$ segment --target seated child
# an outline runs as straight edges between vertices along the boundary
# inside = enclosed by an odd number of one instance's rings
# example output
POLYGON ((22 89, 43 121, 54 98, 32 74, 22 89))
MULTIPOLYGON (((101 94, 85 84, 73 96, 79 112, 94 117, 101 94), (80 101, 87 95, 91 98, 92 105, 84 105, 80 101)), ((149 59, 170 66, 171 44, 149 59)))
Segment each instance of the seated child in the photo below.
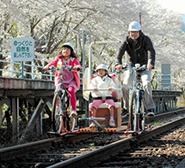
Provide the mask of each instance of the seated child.
MULTIPOLYGON (((93 99, 92 105, 90 108, 90 109, 93 113, 93 117, 96 117, 96 113, 101 103, 105 103, 110 112, 110 117, 109 124, 111 127, 115 127, 114 115, 114 111, 116 107, 115 104, 115 103, 112 98, 113 86, 115 89, 115 84, 111 77, 108 74, 108 69, 106 65, 102 64, 101 64, 97 66, 96 70, 97 76, 91 80, 90 87, 88 88, 95 90, 93 91, 92 92, 92 96, 94 100, 93 99), (109 89, 106 91, 101 91, 101 89, 104 89, 107 88, 109 89)), ((92 122, 90 125, 90 127, 94 127, 96 125, 92 122)))

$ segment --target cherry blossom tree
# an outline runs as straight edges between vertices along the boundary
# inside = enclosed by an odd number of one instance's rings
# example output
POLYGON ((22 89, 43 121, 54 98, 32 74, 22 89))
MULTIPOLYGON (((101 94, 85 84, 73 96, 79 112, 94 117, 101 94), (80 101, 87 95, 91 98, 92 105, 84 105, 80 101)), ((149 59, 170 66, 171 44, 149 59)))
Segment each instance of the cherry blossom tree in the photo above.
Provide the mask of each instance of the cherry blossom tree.
MULTIPOLYGON (((184 49, 184 43, 185 35, 181 28, 185 25, 182 22, 182 16, 178 13, 172 12, 162 8, 155 0, 151 1, 152 0, 108 0, 104 1, 94 0, 89 1, 87 0, 55 0, 51 1, 47 0, 40 0, 36 1, 30 0, 1 0, 0 5, 1 10, 0 12, 1 20, 0 35, 0 48, 1 52, 11 52, 11 42, 12 38, 20 36, 32 36, 35 40, 35 48, 39 51, 34 54, 38 57, 45 58, 55 57, 59 53, 61 44, 66 41, 70 41, 75 44, 77 43, 76 34, 71 31, 74 30, 79 33, 80 39, 80 60, 82 55, 82 30, 86 30, 90 33, 92 41, 123 41, 128 33, 127 29, 130 22, 134 20, 141 21, 142 31, 152 39, 156 53, 156 70, 160 71, 162 63, 171 64, 172 73, 181 71, 184 75, 184 66, 182 62, 185 62, 184 49)), ((93 57, 93 61, 96 65, 104 61, 108 66, 113 65, 120 43, 107 43, 101 44, 93 45, 92 49, 93 57)), ((85 51, 86 60, 88 63, 88 53, 89 47, 88 38, 86 38, 85 51)))

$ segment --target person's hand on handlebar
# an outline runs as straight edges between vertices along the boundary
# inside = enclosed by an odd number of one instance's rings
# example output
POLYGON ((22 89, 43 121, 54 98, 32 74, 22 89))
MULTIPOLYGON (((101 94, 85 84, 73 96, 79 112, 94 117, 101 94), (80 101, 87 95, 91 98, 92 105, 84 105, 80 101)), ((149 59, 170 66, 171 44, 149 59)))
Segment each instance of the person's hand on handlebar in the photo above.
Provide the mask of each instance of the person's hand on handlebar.
POLYGON ((147 70, 150 71, 151 71, 153 67, 154 66, 150 64, 148 65, 147 66, 147 70))
POLYGON ((76 66, 73 66, 73 70, 75 70, 79 71, 81 69, 78 65, 74 65, 76 66))

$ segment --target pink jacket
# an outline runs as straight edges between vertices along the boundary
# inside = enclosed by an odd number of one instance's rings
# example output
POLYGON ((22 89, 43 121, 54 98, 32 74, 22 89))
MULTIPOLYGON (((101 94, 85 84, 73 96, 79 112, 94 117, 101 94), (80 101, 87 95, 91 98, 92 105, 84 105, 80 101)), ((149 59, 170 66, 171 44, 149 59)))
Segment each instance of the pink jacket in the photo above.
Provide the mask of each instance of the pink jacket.
MULTIPOLYGON (((81 70, 81 66, 78 60, 77 59, 77 58, 70 57, 69 66, 73 66, 71 67, 78 66, 81 70)), ((60 56, 57 56, 55 60, 54 60, 48 64, 49 68, 51 66, 57 67, 57 64, 60 58, 63 64, 64 58, 59 55, 60 56)), ((80 78, 77 71, 73 71, 74 77, 76 82, 77 88, 80 88, 80 78)), ((55 76, 55 85, 59 84, 60 80, 61 73, 60 75, 60 73, 56 71, 55 76)))

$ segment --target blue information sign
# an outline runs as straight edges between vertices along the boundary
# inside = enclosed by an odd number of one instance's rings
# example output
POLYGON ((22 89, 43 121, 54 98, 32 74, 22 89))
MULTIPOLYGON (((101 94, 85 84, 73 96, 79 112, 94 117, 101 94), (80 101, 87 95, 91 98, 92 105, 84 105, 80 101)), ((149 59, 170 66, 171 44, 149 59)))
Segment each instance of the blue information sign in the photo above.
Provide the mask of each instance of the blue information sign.
POLYGON ((13 61, 32 61, 34 58, 34 39, 31 37, 17 37, 19 38, 14 38, 12 41, 11 53, 11 57, 13 61))

